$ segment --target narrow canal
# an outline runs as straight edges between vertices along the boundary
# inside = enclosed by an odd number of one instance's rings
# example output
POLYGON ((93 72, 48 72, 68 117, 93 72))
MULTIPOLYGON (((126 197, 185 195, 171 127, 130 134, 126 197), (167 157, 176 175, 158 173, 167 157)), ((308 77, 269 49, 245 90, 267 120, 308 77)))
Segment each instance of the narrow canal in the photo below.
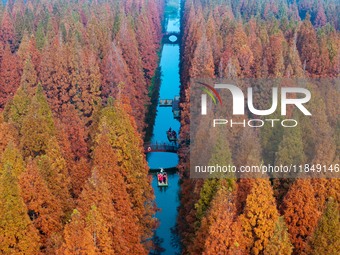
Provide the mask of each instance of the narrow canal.
MULTIPOLYGON (((152 173, 153 177, 152 184, 155 194, 157 207, 160 209, 155 215, 159 220, 160 226, 156 229, 154 238, 159 248, 150 254, 175 255, 180 253, 180 249, 178 239, 174 231, 176 225, 177 213, 177 208, 179 205, 179 175, 175 172, 168 172, 168 187, 158 187, 156 173, 152 173)), ((161 78, 160 91, 159 95, 160 99, 172 99, 179 94, 180 86, 179 65, 180 57, 179 44, 164 44, 162 49, 160 62, 161 74, 161 78)), ((170 127, 179 134, 180 124, 178 120, 174 119, 171 107, 161 107, 157 106, 157 112, 151 143, 165 143, 170 144, 165 133, 170 127)), ((178 157, 176 153, 160 152, 152 152, 147 154, 147 158, 150 169, 170 168, 175 167, 178 163, 178 157)), ((171 0, 166 2, 165 13, 165 20, 166 32, 180 32, 180 0, 171 0)), ((177 39, 171 36, 170 40, 177 39)))

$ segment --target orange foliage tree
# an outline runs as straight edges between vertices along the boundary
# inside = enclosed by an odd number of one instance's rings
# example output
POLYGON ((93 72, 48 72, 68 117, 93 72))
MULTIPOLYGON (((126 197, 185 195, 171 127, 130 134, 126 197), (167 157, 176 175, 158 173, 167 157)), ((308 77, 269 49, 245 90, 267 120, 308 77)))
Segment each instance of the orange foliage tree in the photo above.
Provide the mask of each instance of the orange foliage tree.
POLYGON ((62 223, 63 211, 60 202, 50 191, 45 181, 41 176, 38 168, 36 162, 33 161, 29 162, 26 170, 21 174, 19 182, 21 190, 22 190, 21 195, 27 207, 29 215, 33 224, 39 231, 39 235, 40 237, 42 250, 48 253, 52 254, 53 252, 54 245, 56 245, 55 240, 59 240, 63 227, 62 223))
POLYGON ((284 212, 284 217, 288 227, 288 231, 290 235, 292 243, 294 246, 294 254, 303 254, 306 250, 306 245, 309 237, 311 236, 315 229, 320 216, 320 212, 318 211, 315 197, 315 193, 312 185, 310 179, 297 179, 291 187, 284 199, 283 203, 282 208, 284 212))
POLYGON ((279 215, 277 210, 272 188, 268 179, 255 179, 251 191, 247 198, 245 207, 244 212, 240 217, 245 238, 246 238, 247 244, 248 249, 251 254, 261 254, 264 250, 268 244, 271 237, 273 236, 276 222, 277 222, 279 215))
POLYGON ((19 176, 24 170, 24 163, 19 150, 15 147, 13 143, 10 143, 7 147, 2 157, 0 164, 0 242, 0 252, 3 254, 37 254, 39 251, 39 239, 38 232, 34 227, 27 213, 27 208, 21 196, 21 191, 18 182, 19 176))
POLYGON ((72 214, 70 223, 66 225, 64 232, 65 241, 61 247, 57 250, 57 255, 80 255, 84 254, 93 255, 97 254, 95 248, 93 241, 93 237, 89 231, 86 231, 86 227, 84 219, 81 216, 78 210, 75 209, 72 214))
POLYGON ((241 225, 237 218, 235 202, 235 196, 230 190, 228 182, 222 181, 222 184, 217 192, 215 197, 211 203, 210 209, 205 217, 203 218, 201 226, 197 232, 196 239, 192 248, 192 254, 241 254, 245 254, 246 250, 241 225))
POLYGON ((104 219, 103 226, 108 226, 108 231, 112 245, 112 249, 119 254, 123 254, 129 251, 137 254, 146 253, 141 243, 142 233, 140 226, 137 222, 136 216, 132 209, 132 204, 126 189, 123 176, 118 167, 115 153, 106 134, 107 130, 98 136, 98 144, 94 151, 92 175, 90 182, 85 186, 80 199, 79 206, 84 215, 88 213, 93 206, 97 206, 99 215, 103 214, 104 219), (106 190, 99 200, 99 195, 104 187, 106 190), (103 200, 102 196, 107 196, 103 200))
MULTIPOLYGON (((101 133, 106 132, 111 145, 115 150, 115 158, 119 168, 124 178, 128 193, 133 206, 135 215, 139 219, 139 223, 144 233, 146 238, 152 236, 152 229, 154 225, 154 220, 151 215, 154 213, 153 194, 148 175, 148 170, 147 163, 144 157, 141 156, 143 153, 142 141, 140 136, 138 135, 136 125, 131 117, 125 112, 132 112, 128 108, 128 102, 126 105, 121 101, 117 101, 114 106, 107 107, 102 110, 98 130, 101 133)), ((96 141, 99 145, 100 136, 98 136, 96 141)))

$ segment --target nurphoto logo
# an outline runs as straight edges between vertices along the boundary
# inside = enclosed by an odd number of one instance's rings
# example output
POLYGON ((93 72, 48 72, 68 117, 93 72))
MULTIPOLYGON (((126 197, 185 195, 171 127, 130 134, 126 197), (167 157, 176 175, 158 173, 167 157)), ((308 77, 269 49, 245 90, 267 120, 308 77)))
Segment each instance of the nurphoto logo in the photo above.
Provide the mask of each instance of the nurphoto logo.
MULTIPOLYGON (((270 108, 266 109, 257 109, 254 105, 254 90, 251 86, 247 88, 247 100, 245 100, 245 96, 242 90, 238 86, 231 84, 214 84, 214 87, 203 82, 198 82, 198 84, 205 86, 200 89, 204 92, 201 96, 201 115, 207 115, 208 95, 215 105, 217 105, 217 100, 222 108, 224 106, 222 98, 217 89, 226 89, 231 93, 232 99, 232 115, 245 115, 245 107, 247 106, 249 113, 250 113, 256 116, 267 116, 277 112, 280 97, 280 112, 281 116, 287 116, 287 106, 291 105, 297 108, 306 116, 312 116, 311 112, 303 105, 310 101, 311 97, 311 93, 308 89, 300 87, 272 87, 271 95, 272 101, 270 108), (298 95, 300 97, 292 97, 298 95)), ((239 121, 233 121, 233 119, 217 118, 213 118, 213 127, 220 125, 229 125, 232 127, 237 125, 253 127, 261 127, 268 123, 274 128, 276 122, 280 122, 283 127, 294 127, 298 125, 298 121, 295 119, 258 119, 251 119, 239 121)))

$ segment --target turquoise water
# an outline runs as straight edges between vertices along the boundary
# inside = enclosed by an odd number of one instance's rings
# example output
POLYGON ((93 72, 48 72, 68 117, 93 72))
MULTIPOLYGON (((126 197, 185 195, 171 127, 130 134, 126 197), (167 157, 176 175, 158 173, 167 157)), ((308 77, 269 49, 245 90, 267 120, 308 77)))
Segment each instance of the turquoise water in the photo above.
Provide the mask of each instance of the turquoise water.
MULTIPOLYGON (((159 247, 156 251, 152 251, 151 254, 155 254, 174 255, 180 253, 179 243, 176 235, 173 231, 176 225, 177 213, 177 208, 179 205, 179 178, 178 173, 169 173, 168 182, 170 186, 161 188, 157 186, 157 177, 153 174, 152 186, 153 186, 156 199, 156 203, 159 210, 155 216, 159 221, 159 226, 155 232, 155 241, 159 247)), ((160 99, 172 99, 179 94, 180 87, 179 66, 179 45, 164 45, 162 51, 160 65, 162 77, 161 76, 160 99)), ((157 107, 157 113, 151 142, 165 143, 169 143, 167 139, 166 132, 170 127, 178 133, 180 126, 179 121, 173 118, 172 109, 167 107, 157 107)), ((162 167, 165 168, 175 167, 178 163, 178 158, 177 154, 160 152, 156 152, 147 154, 148 166, 153 169, 162 167)), ((167 29, 168 32, 180 31, 179 11, 177 15, 168 16, 167 29)))

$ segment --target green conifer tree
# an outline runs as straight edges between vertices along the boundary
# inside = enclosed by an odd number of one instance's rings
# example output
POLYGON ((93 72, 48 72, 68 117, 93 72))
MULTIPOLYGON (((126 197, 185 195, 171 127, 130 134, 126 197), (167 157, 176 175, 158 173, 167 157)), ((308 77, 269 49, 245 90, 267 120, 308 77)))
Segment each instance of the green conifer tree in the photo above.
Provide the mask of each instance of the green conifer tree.
POLYGON ((264 251, 264 255, 289 255, 293 252, 293 247, 291 243, 289 238, 288 229, 283 218, 284 217, 279 217, 277 222, 276 223, 275 227, 274 234, 270 239, 268 245, 266 246, 264 251))
POLYGON ((312 237, 309 245, 310 247, 310 254, 315 255, 321 254, 334 255, 338 254, 340 250, 340 220, 339 205, 333 198, 329 198, 328 203, 327 201, 326 207, 320 219, 317 227, 312 237))
POLYGON ((23 154, 25 157, 30 156, 34 157, 45 153, 47 148, 49 139, 55 134, 55 130, 53 118, 52 113, 50 109, 46 99, 43 93, 41 85, 39 86, 35 95, 28 109, 28 113, 24 118, 22 122, 22 127, 20 133, 22 135, 20 143, 23 154))

